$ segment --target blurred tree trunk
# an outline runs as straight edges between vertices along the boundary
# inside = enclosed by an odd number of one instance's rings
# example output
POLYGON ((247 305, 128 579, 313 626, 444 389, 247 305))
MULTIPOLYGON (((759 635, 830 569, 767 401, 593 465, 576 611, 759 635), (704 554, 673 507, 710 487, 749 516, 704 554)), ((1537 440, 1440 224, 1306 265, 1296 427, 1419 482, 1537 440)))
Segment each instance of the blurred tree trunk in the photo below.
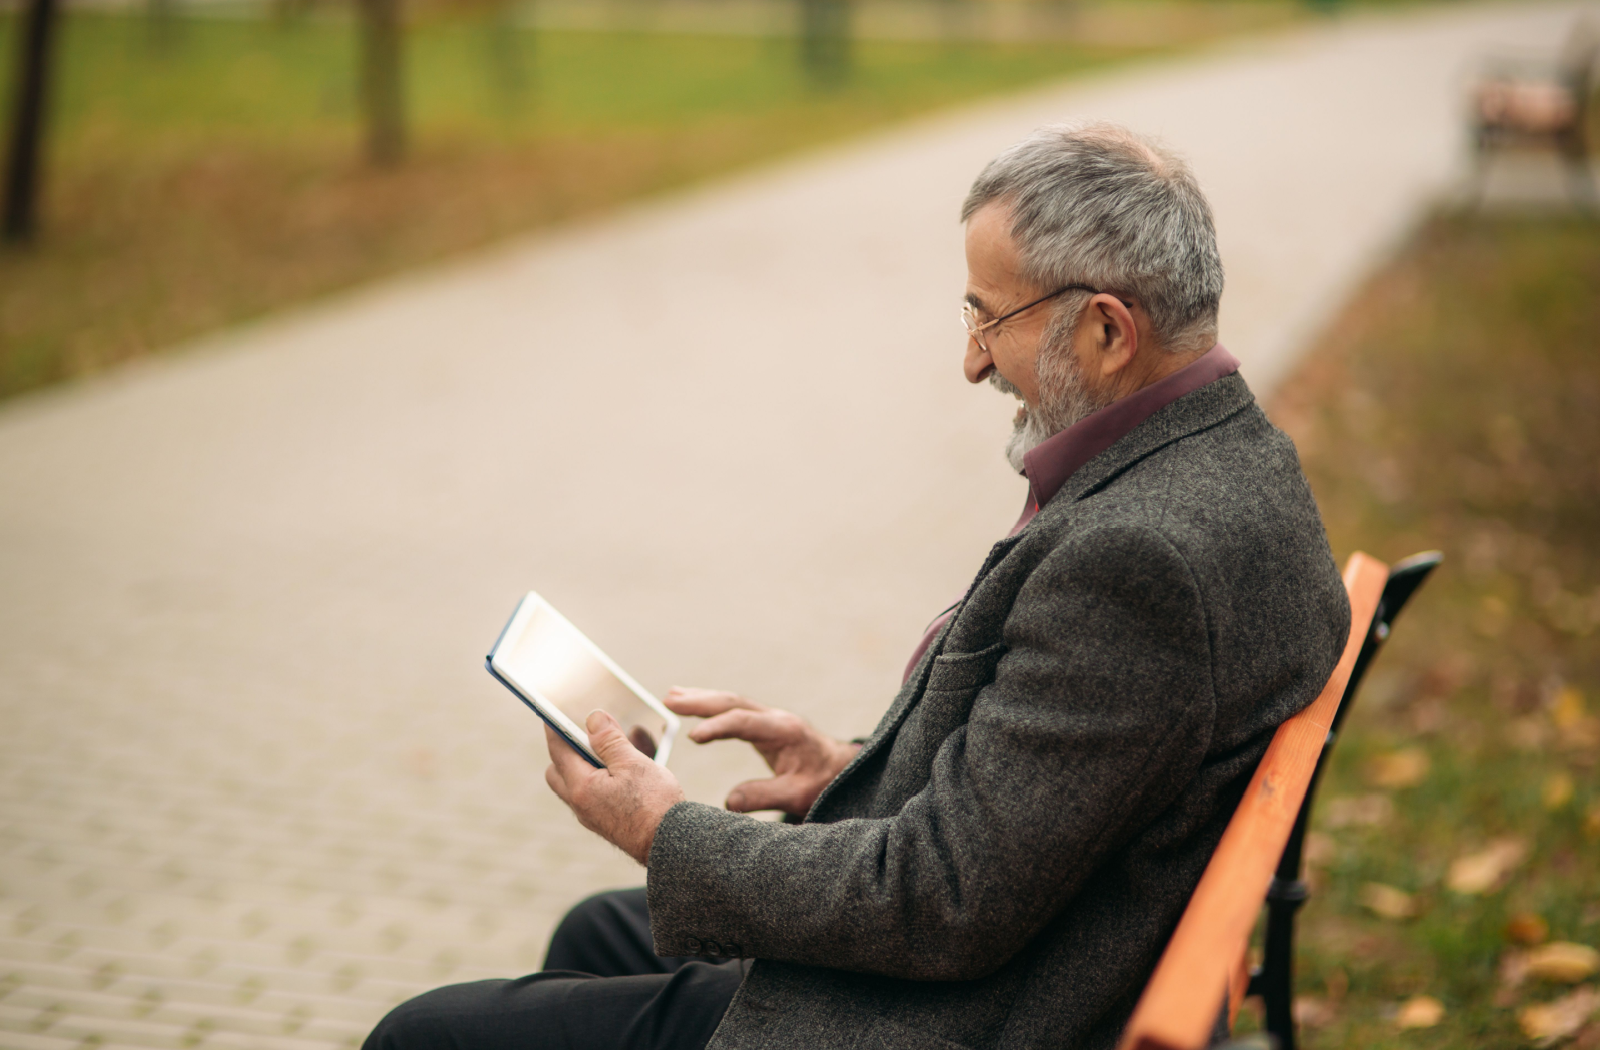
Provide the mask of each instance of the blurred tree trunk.
POLYGON ((938 0, 940 33, 947 50, 959 50, 972 33, 968 0, 938 0))
POLYGON ((177 0, 147 0, 148 33, 151 47, 159 54, 165 54, 171 50, 177 38, 179 27, 177 16, 177 0))
POLYGON ((359 0, 363 34, 362 97, 367 126, 367 155, 370 162, 380 166, 396 165, 405 153, 405 137, 401 56, 400 0, 359 0))
POLYGON ((38 198, 54 32, 58 15, 57 0, 29 0, 18 37, 17 76, 13 98, 14 106, 8 146, 3 223, 3 236, 6 241, 19 243, 31 240, 36 231, 38 198))
POLYGON ((284 27, 297 26, 303 23, 311 11, 315 0, 270 0, 270 8, 277 24, 284 27))
POLYGON ((536 40, 536 31, 520 24, 529 12, 529 5, 512 0, 495 0, 485 20, 485 26, 488 63, 494 94, 502 109, 507 115, 514 115, 522 110, 528 91, 530 77, 526 53, 527 43, 536 40))
POLYGON ((851 60, 850 15, 850 0, 801 0, 801 59, 807 76, 814 86, 825 88, 838 87, 848 78, 851 60))

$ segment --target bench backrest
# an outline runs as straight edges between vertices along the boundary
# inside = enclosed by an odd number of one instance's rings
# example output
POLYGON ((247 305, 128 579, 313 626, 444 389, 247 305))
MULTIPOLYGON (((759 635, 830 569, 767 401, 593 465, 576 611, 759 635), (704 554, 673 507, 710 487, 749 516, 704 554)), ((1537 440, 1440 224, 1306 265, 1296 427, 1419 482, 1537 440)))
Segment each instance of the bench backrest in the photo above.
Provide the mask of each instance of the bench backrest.
POLYGON ((1352 613, 1352 627, 1346 649, 1320 695, 1311 705, 1285 722, 1277 731, 1202 877, 1125 1030, 1119 1050, 1199 1050, 1208 1044, 1226 996, 1235 1006, 1243 991, 1247 945, 1278 861, 1291 832, 1321 751, 1375 612, 1388 575, 1387 565, 1359 552, 1347 561, 1344 578, 1352 613))

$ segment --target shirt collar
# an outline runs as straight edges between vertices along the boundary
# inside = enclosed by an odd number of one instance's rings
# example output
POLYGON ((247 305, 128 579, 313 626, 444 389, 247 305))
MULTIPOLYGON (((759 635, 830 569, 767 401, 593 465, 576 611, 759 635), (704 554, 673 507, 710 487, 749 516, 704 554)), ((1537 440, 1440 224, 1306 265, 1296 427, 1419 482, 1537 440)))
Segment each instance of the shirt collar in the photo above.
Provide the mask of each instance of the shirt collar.
POLYGON ((1074 473, 1157 411, 1179 398, 1238 370, 1239 362, 1219 342, 1202 356, 1181 369, 1095 412, 1043 442, 1024 455, 1024 474, 1029 482, 1031 507, 1023 513, 1026 518, 1047 504, 1074 473))

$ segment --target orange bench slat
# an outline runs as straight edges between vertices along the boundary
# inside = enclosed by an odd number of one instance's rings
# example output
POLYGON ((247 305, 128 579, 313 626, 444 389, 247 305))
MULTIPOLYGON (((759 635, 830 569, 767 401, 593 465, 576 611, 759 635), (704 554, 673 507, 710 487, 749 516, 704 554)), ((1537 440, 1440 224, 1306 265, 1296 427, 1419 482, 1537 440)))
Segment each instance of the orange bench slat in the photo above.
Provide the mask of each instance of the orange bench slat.
POLYGON ((1352 609, 1352 627, 1346 649, 1318 699, 1279 727, 1125 1029, 1119 1050, 1197 1050, 1206 1046, 1229 991, 1275 870, 1291 832, 1319 756, 1387 580, 1388 567, 1359 551, 1348 560, 1343 577, 1352 609))

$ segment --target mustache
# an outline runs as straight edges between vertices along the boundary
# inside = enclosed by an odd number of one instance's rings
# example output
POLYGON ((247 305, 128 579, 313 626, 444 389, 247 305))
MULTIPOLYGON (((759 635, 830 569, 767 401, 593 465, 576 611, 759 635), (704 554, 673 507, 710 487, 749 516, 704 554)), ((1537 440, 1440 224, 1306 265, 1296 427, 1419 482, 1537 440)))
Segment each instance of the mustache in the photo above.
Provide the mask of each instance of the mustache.
POLYGON ((1023 395, 1019 388, 996 369, 988 376, 988 381, 992 387, 1001 392, 1021 399, 1023 395))

